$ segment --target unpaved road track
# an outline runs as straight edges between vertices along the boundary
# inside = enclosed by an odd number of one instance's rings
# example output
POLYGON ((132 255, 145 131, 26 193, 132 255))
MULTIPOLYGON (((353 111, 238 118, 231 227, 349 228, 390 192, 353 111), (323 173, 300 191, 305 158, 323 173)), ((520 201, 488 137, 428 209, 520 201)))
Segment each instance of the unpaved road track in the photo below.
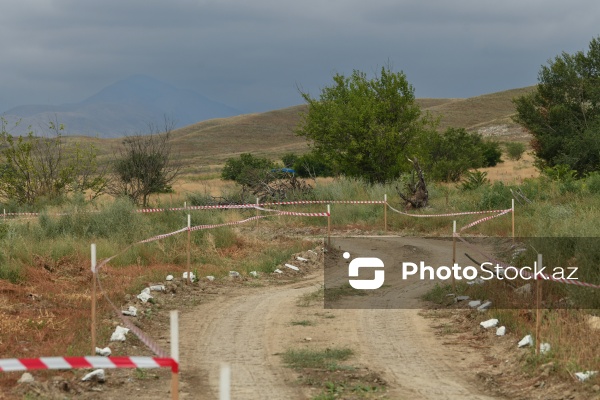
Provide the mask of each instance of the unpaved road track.
MULTIPOLYGON (((250 288, 221 295, 211 302, 199 306, 181 317, 181 339, 182 399, 218 399, 220 363, 229 363, 232 372, 231 391, 232 399, 308 399, 310 395, 306 388, 298 384, 293 371, 284 367, 278 354, 288 349, 311 346, 315 348, 338 347, 350 347, 355 351, 354 362, 380 374, 388 384, 387 399, 486 399, 497 398, 483 393, 477 387, 474 368, 481 360, 475 352, 445 347, 439 337, 435 336, 428 320, 418 314, 418 296, 432 284, 419 281, 406 281, 400 290, 394 289, 382 294, 394 301, 401 295, 408 309, 345 309, 323 310, 322 304, 309 309, 297 306, 297 299, 304 294, 317 290, 324 281, 321 273, 303 281, 287 285, 250 288), (328 312, 331 316, 310 327, 292 326, 290 321, 315 317, 320 312, 328 312)), ((352 256, 378 256, 388 265, 396 265, 408 256, 427 255, 429 262, 447 265, 451 256, 451 242, 418 238, 389 238, 357 239, 346 238, 334 242, 343 250, 351 248, 352 256)))

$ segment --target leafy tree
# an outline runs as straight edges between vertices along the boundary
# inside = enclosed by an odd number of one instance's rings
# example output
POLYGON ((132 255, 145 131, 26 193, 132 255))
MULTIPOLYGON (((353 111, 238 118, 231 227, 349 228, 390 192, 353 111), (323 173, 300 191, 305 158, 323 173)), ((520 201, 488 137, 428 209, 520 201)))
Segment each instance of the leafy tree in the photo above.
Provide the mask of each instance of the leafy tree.
POLYGON ((588 52, 579 51, 573 54, 563 53, 547 63, 539 72, 537 87, 533 92, 515 99, 516 113, 514 120, 530 131, 533 136, 532 147, 537 160, 538 167, 542 169, 563 164, 576 171, 579 177, 600 168, 600 38, 595 38, 590 42, 588 52))
POLYGON ((526 148, 524 144, 520 142, 508 142, 505 146, 506 148, 508 157, 512 160, 517 161, 521 159, 523 154, 524 153, 526 148))
POLYGON ((299 176, 303 178, 326 177, 333 176, 334 174, 331 167, 324 159, 314 152, 309 152, 297 158, 293 168, 299 176))
POLYGON ((415 101, 414 90, 402 72, 396 73, 387 68, 382 68, 380 75, 370 79, 362 72, 355 70, 349 78, 337 73, 333 78, 334 84, 323 89, 318 99, 312 97, 307 93, 301 92, 302 97, 308 104, 308 112, 304 115, 296 133, 311 141, 315 152, 325 163, 333 166, 334 170, 347 176, 363 178, 370 182, 387 182, 398 178, 403 171, 408 171, 412 166, 406 157, 412 157, 414 140, 425 131, 434 131, 435 123, 427 115, 423 115, 415 101))
POLYGON ((468 132, 463 128, 449 128, 442 134, 432 134, 428 136, 427 140, 423 142, 425 149, 421 151, 427 154, 426 169, 431 179, 435 180, 456 182, 460 180, 462 175, 470 169, 475 168, 486 167, 495 165, 500 160, 501 152, 497 143, 483 140, 480 134, 472 132, 468 132))
POLYGON ((0 196, 8 200, 12 200, 19 204, 33 204, 43 199, 52 200, 76 192, 89 192, 93 199, 105 191, 107 182, 105 169, 99 167, 97 160, 97 152, 94 146, 84 147, 77 145, 73 148, 67 150, 62 134, 65 127, 57 122, 50 121, 45 136, 36 136, 30 128, 26 136, 12 136, 7 128, 7 121, 0 117, 0 196))
POLYGON ((162 132, 151 124, 149 128, 151 133, 147 135, 139 135, 127 137, 122 142, 123 146, 113 164, 113 170, 115 177, 113 184, 110 188, 110 193, 115 196, 127 196, 136 204, 147 207, 150 194, 170 192, 172 189, 171 185, 180 173, 180 167, 173 162, 171 142, 169 141, 174 122, 165 119, 165 126, 162 132))
POLYGON ((254 186, 257 181, 268 179, 273 179, 270 173, 271 169, 276 167, 273 162, 266 158, 256 157, 249 153, 243 153, 237 158, 229 158, 226 162, 221 174, 222 179, 227 180, 232 180, 244 186, 254 186))
POLYGON ((281 159, 284 165, 284 167, 289 168, 294 168, 294 166, 298 160, 299 156, 294 153, 287 153, 283 155, 281 159))

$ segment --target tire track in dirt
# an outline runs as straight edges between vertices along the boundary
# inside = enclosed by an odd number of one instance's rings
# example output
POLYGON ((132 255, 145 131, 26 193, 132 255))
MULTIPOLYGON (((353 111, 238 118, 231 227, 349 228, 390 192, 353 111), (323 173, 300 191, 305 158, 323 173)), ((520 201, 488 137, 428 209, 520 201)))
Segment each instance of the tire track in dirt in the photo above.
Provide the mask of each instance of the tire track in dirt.
MULTIPOLYGON (((480 400, 498 398, 483 394, 478 387, 472 366, 482 361, 477 353, 462 349, 445 347, 429 326, 429 322, 418 314, 419 298, 433 283, 418 281, 406 281, 381 295, 390 297, 390 301, 405 300, 406 309, 341 309, 325 310, 335 318, 319 320, 315 326, 303 327, 291 327, 292 319, 314 318, 317 312, 324 312, 321 305, 307 309, 297 308, 296 301, 301 295, 317 290, 322 282, 322 274, 299 283, 258 288, 235 287, 181 317, 181 342, 182 398, 217 399, 221 362, 230 363, 232 372, 232 399, 310 399, 310 391, 297 383, 294 371, 283 366, 279 353, 299 346, 320 348, 327 347, 351 347, 355 353, 352 363, 364 366, 381 375, 387 383, 387 398, 434 399, 458 400, 466 398, 480 400), (305 336, 311 336, 311 342, 302 342, 305 336)), ((378 238, 371 242, 363 240, 346 242, 354 256, 374 256, 373 251, 388 265, 396 265, 408 254, 419 257, 426 255, 431 263, 448 264, 451 257, 451 241, 413 238, 378 238)))
POLYGON ((285 328, 289 325, 290 316, 294 309, 297 298, 304 293, 314 290, 317 278, 312 279, 304 282, 277 287, 243 289, 244 294, 231 293, 231 297, 223 297, 200 306, 182 318, 182 350, 181 354, 182 370, 191 373, 182 388, 187 394, 186 398, 197 398, 198 388, 202 386, 203 398, 217 399, 221 362, 230 364, 232 373, 231 382, 231 395, 233 399, 303 399, 301 388, 293 383, 294 378, 291 372, 281 366, 280 357, 275 354, 286 350, 285 328))

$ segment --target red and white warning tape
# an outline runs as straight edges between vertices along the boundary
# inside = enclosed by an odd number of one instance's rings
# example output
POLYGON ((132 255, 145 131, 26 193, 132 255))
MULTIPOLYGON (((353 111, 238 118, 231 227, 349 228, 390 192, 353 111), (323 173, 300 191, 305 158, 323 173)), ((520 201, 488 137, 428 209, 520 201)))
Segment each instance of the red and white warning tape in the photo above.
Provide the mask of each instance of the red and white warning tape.
POLYGON ((159 368, 166 367, 171 368, 173 372, 178 373, 178 364, 173 358, 137 357, 111 357, 89 356, 87 357, 46 357, 22 359, 10 358, 12 359, 0 359, 0 372, 46 369, 81 369, 104 368, 159 368))
POLYGON ((513 211, 511 210, 513 209, 507 209, 502 211, 495 215, 486 217, 475 221, 466 225, 461 228, 460 229, 461 233, 464 230, 472 227, 483 222, 499 217, 506 214, 513 211))
POLYGON ((494 213, 509 212, 513 209, 501 210, 487 210, 481 211, 459 212, 452 213, 436 214, 414 214, 400 211, 394 208, 388 204, 388 207, 393 211, 400 214, 413 217, 421 217, 419 218, 428 217, 438 217, 459 216, 466 215, 485 214, 494 213))

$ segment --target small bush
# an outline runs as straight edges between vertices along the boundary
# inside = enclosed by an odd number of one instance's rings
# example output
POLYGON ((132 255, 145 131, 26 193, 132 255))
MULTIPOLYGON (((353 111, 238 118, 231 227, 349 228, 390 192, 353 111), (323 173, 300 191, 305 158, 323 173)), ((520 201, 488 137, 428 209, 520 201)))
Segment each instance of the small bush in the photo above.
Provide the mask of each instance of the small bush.
POLYGON ((590 174, 589 174, 585 180, 585 184, 589 192, 593 194, 600 194, 600 174, 599 172, 595 172, 590 174))
POLYGON ((514 161, 517 161, 521 159, 526 149, 526 147, 523 143, 519 142, 509 142, 505 144, 505 148, 507 153, 508 158, 514 161))
POLYGON ((506 186, 503 182, 498 181, 491 185, 482 186, 482 195, 479 204, 479 210, 502 209, 510 207, 513 196, 510 191, 510 187, 506 186))
POLYGON ((467 171, 465 178, 460 187, 463 190, 473 190, 490 183, 487 177, 487 172, 477 171, 467 171))

